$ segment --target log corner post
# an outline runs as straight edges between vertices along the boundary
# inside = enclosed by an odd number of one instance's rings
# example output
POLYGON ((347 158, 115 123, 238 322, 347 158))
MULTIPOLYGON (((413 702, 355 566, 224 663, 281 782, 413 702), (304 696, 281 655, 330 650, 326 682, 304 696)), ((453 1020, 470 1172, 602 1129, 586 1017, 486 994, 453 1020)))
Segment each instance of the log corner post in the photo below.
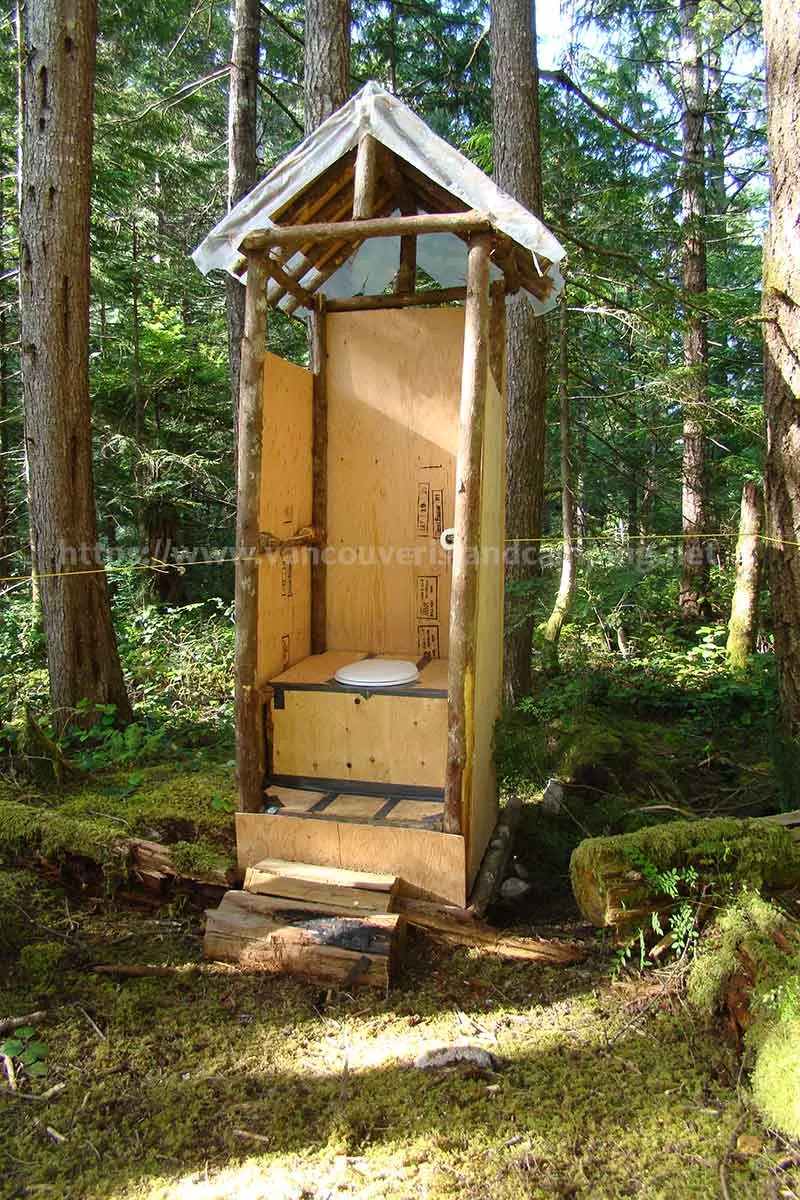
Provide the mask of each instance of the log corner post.
POLYGON ((468 834, 474 742, 475 647, 480 548, 482 455, 489 358, 489 269, 493 238, 486 234, 472 237, 469 247, 457 461, 449 646, 448 691, 448 731, 444 810, 444 832, 468 834))
POLYGON ((259 574, 258 545, 261 481, 261 458, 263 427, 263 372, 266 353, 267 313, 266 289, 268 274, 264 252, 248 253, 244 332, 240 370, 235 589, 236 623, 236 650, 235 709, 238 789, 240 812, 261 812, 267 757, 264 699, 257 675, 259 574))

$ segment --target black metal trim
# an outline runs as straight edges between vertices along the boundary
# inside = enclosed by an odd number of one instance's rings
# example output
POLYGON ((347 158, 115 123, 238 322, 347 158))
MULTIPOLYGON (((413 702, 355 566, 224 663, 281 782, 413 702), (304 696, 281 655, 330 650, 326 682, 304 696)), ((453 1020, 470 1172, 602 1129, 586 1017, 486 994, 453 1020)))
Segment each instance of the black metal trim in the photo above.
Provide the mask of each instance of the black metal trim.
POLYGON ((422 687, 419 683, 403 686, 368 689, 357 686, 347 686, 333 679, 324 683, 286 683, 274 684, 276 701, 275 708, 284 708, 284 692, 325 692, 357 696, 367 699, 378 696, 390 696, 447 699, 448 694, 447 689, 422 687), (281 692, 281 703, 277 702, 278 692, 281 692))
POLYGON ((274 774, 267 783, 266 790, 271 786, 278 786, 310 791, 349 795, 362 795, 426 801, 444 801, 444 788, 421 787, 375 782, 274 774))

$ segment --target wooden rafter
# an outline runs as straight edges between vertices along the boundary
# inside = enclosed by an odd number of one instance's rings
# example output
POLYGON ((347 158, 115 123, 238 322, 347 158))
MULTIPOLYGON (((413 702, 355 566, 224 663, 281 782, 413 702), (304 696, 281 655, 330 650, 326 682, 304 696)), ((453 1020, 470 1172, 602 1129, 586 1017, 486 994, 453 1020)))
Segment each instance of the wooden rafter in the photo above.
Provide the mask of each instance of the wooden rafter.
POLYGON ((409 234, 420 235, 432 233, 488 234, 492 232, 492 225, 487 217, 476 210, 464 212, 428 213, 412 216, 387 216, 358 221, 323 222, 291 226, 276 226, 260 231, 251 232, 242 241, 241 248, 247 252, 262 250, 276 246, 298 246, 308 242, 353 241, 369 237, 391 237, 409 234))

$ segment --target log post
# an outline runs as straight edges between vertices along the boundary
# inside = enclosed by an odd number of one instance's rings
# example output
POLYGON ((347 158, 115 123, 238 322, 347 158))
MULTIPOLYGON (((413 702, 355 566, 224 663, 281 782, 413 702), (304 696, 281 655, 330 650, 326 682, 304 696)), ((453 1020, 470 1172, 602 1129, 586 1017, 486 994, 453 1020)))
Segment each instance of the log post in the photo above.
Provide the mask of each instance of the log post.
POLYGON ((354 176, 353 221, 371 218, 373 213, 378 173, 378 143, 371 134, 363 134, 359 141, 357 151, 354 176))
POLYGON ((482 452, 489 352, 489 258, 492 246, 492 238, 482 234, 471 239, 468 260, 464 346, 456 471, 455 536, 452 571, 448 687, 448 738, 443 827, 446 832, 466 834, 471 790, 474 729, 475 646, 480 542, 482 452))
POLYGON ((327 511, 328 489, 327 455, 328 449, 328 423, 326 381, 327 342, 326 333, 326 301, 324 295, 317 294, 310 323, 311 347, 311 363, 313 375, 312 519, 313 529, 321 531, 320 542, 312 551, 311 588, 311 654, 320 654, 326 651, 326 566, 321 555, 327 540, 327 511))
POLYGON ((266 764, 266 743, 264 723, 264 703, 258 687, 257 670, 258 588, 259 573, 258 546, 263 418, 263 372, 266 350, 267 314, 266 286, 268 275, 264 253, 249 253, 248 258, 244 330, 240 371, 235 593, 236 617, 236 727, 237 773, 240 811, 259 812, 262 806, 262 795, 266 764))
POLYGON ((417 239, 413 236, 401 236, 399 269, 396 279, 396 294, 414 294, 416 286, 417 252, 417 239))

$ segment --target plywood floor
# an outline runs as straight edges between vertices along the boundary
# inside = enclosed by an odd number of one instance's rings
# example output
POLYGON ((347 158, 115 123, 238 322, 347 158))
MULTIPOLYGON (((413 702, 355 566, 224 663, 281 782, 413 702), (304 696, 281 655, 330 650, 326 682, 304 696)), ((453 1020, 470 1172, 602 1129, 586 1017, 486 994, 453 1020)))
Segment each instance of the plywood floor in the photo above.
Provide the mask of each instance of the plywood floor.
POLYGON ((443 796, 436 795, 433 789, 421 790, 415 794, 410 788, 394 792, 390 789, 372 794, 339 791, 335 788, 315 787, 310 779, 308 787, 293 787, 282 784, 270 784, 265 790, 264 812, 273 815, 283 815, 313 820, 416 828, 441 831, 443 816, 443 796))

